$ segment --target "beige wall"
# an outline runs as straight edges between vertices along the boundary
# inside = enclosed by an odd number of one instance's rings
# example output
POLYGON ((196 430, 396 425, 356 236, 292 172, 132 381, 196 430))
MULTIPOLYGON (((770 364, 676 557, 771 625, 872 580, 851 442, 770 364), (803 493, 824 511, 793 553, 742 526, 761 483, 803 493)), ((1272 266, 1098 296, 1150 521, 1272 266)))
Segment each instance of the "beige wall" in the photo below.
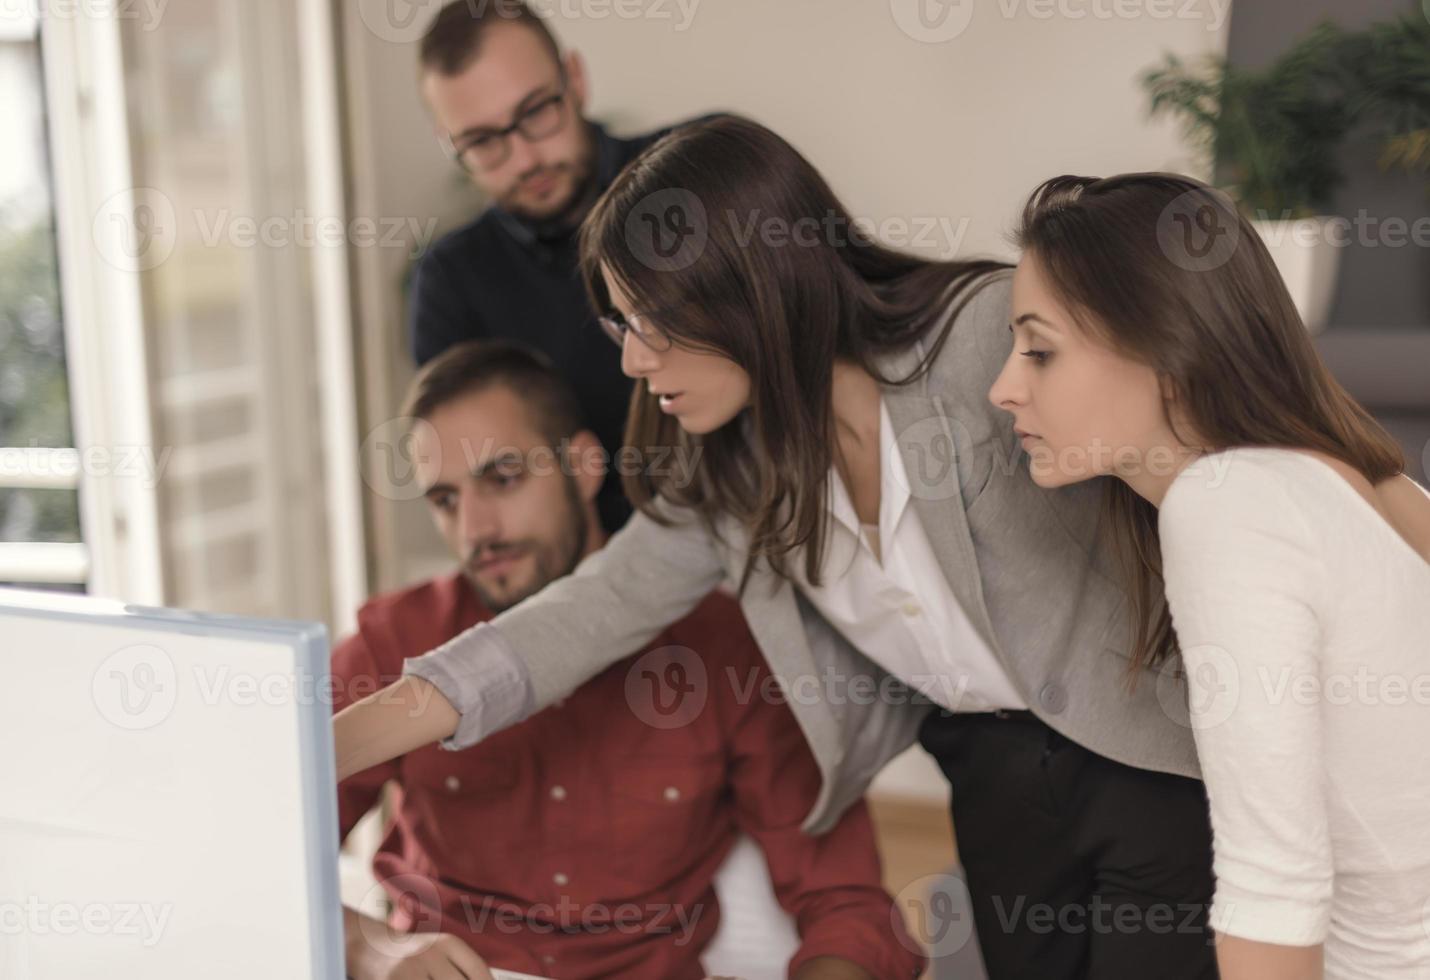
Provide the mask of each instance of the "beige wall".
POLYGON ((343 37, 351 209, 353 216, 409 221, 415 230, 406 236, 405 247, 354 249, 352 257, 359 369, 360 431, 370 435, 362 453, 368 468, 367 496, 373 591, 385 591, 451 567, 420 501, 386 496, 376 489, 385 482, 371 474, 377 462, 371 441, 392 438, 392 426, 383 426, 396 412, 413 371, 406 341, 402 284, 413 253, 437 220, 436 235, 475 215, 482 199, 441 152, 416 87, 416 45, 402 30, 385 30, 376 13, 389 5, 383 0, 337 3, 343 37))
MULTIPOLYGON (((1065 172, 1097 174, 1140 169, 1193 169, 1197 162, 1167 123, 1150 124, 1134 76, 1169 50, 1191 58, 1225 50, 1226 0, 981 0, 950 4, 946 27, 963 29, 938 44, 918 40, 916 6, 903 0, 703 0, 619 0, 538 0, 563 44, 583 52, 592 81, 591 115, 628 134, 718 108, 749 114, 787 137, 820 168, 851 210, 929 254, 1010 253, 1005 234, 1028 192, 1043 178, 1065 172)), ((379 22, 373 2, 345 5, 356 213, 383 216, 440 216, 448 225, 473 212, 477 200, 459 185, 437 149, 415 91, 413 30, 379 22)), ((357 258, 369 420, 380 421, 396 401, 408 372, 396 288, 405 257, 372 250, 357 258)), ((377 502, 377 584, 387 587, 445 564, 417 502, 377 502)))
POLYGON ((940 254, 960 245, 956 230, 965 227, 960 251, 1009 253, 1004 239, 1010 221, 1030 190, 1048 175, 1189 167, 1194 163, 1169 126, 1147 124, 1144 98, 1132 83, 1137 73, 1169 50, 1193 57, 1224 50, 1224 27, 1208 1, 1189 8, 1199 19, 1097 18, 1093 10, 1113 7, 1112 0, 1048 4, 991 0, 950 5, 971 13, 961 34, 941 43, 923 43, 901 29, 894 15, 915 7, 900 0, 705 0, 682 32, 672 20, 564 18, 554 21, 561 41, 585 54, 592 78, 592 114, 634 131, 718 107, 749 114, 782 134, 814 162, 855 214, 875 220, 943 220, 945 229, 927 249, 940 254), (1089 13, 1082 19, 1034 17, 1043 8, 1089 13))

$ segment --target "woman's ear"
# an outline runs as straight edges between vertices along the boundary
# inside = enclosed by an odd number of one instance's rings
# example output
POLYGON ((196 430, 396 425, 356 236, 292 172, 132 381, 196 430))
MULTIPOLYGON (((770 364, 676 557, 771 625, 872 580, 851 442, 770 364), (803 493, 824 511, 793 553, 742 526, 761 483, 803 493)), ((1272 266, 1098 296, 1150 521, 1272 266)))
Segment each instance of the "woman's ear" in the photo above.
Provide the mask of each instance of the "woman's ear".
POLYGON ((1167 373, 1159 372, 1157 376, 1160 393, 1163 401, 1169 405, 1179 405, 1181 401, 1175 379, 1167 373))
POLYGON ((1188 414, 1188 407, 1181 388, 1173 377, 1164 373, 1158 373, 1159 390, 1162 398, 1164 419, 1174 435, 1184 446, 1206 447, 1208 444, 1188 414))

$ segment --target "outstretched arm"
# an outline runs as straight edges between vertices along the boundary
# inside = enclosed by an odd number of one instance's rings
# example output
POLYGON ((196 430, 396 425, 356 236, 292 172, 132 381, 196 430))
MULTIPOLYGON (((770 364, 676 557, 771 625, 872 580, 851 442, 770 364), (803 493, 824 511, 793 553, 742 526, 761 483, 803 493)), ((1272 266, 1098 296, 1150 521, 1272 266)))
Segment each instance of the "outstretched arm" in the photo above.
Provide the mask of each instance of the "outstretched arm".
POLYGON ((358 773, 403 755, 417 748, 446 738, 456 731, 460 714, 433 685, 417 677, 405 677, 393 684, 349 706, 334 717, 333 728, 336 750, 337 777, 340 782, 358 773))
POLYGON ((447 749, 462 749, 558 700, 613 663, 637 651, 671 623, 684 616, 722 581, 725 567, 707 530, 694 513, 682 508, 661 507, 673 524, 663 526, 640 512, 600 550, 588 557, 575 571, 487 623, 472 628, 432 652, 404 662, 404 679, 344 709, 333 721, 339 779, 437 740, 447 749))

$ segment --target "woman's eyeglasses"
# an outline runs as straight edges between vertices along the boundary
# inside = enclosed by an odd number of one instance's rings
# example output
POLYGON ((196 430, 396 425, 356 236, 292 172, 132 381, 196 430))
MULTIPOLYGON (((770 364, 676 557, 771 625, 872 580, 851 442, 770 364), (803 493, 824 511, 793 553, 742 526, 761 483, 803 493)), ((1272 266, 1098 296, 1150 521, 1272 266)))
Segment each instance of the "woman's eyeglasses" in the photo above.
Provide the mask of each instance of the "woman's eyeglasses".
POLYGON ((651 322, 647 314, 636 314, 626 317, 617 311, 613 311, 609 314, 598 316, 596 320, 613 342, 623 348, 627 332, 633 332, 641 342, 654 351, 661 352, 669 350, 673 344, 671 337, 651 322))

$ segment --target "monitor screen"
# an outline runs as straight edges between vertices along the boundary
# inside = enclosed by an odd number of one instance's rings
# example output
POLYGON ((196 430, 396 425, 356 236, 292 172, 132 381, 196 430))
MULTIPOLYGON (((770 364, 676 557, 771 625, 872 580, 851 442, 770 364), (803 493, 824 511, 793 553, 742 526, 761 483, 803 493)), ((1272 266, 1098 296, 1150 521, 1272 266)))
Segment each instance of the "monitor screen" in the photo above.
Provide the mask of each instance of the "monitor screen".
POLYGON ((260 977, 343 980, 336 801, 326 629, 321 625, 143 608, 80 596, 0 590, 0 654, 6 679, 0 688, 0 971, 7 980, 249 980, 260 977))

